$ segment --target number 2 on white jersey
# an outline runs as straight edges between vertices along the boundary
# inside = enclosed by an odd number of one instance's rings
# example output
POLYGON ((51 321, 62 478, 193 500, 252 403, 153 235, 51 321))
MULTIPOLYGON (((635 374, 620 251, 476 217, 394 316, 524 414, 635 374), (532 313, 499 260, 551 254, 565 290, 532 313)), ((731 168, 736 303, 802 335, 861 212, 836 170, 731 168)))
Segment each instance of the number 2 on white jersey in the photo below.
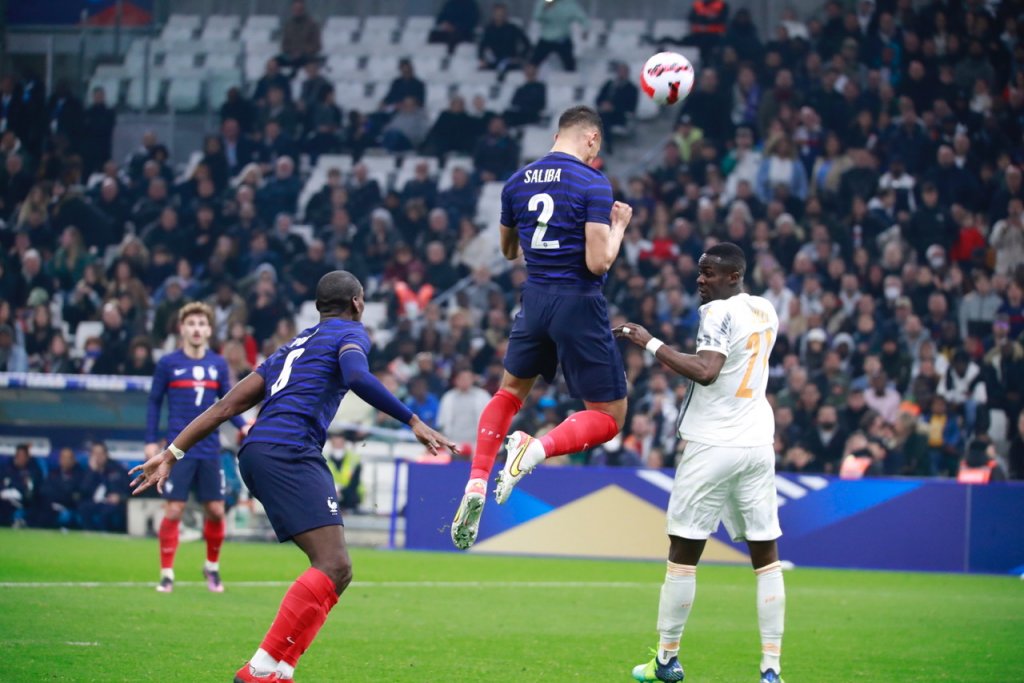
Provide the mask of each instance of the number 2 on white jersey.
POLYGON ((554 200, 548 193, 538 193, 531 197, 528 204, 528 210, 535 211, 540 207, 540 215, 537 221, 537 226, 533 234, 531 242, 531 248, 538 250, 548 250, 557 249, 561 246, 558 240, 544 240, 544 236, 548 227, 548 221, 550 221, 554 211, 554 200))
POLYGON ((278 378, 271 387, 271 396, 273 396, 286 386, 290 379, 293 364, 304 352, 306 348, 298 348, 291 351, 287 356, 280 374, 278 378))
POLYGON ((747 367, 735 396, 739 398, 749 399, 754 397, 754 390, 750 382, 756 363, 763 349, 763 369, 767 368, 773 335, 772 330, 767 330, 763 333, 765 341, 762 349, 762 333, 758 332, 751 334, 746 343, 746 349, 752 351, 747 367))

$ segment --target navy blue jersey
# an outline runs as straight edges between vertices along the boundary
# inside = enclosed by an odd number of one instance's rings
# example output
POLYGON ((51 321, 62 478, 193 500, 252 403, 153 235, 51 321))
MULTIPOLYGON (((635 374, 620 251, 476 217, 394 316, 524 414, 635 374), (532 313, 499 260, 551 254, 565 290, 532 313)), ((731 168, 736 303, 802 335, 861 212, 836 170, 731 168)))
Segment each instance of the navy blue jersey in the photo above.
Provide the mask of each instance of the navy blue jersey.
POLYGON ((603 285, 607 275, 597 276, 587 269, 585 257, 585 223, 590 222, 609 225, 613 199, 610 184, 606 177, 574 156, 559 152, 553 152, 518 171, 505 183, 502 193, 501 224, 518 230, 526 261, 529 281, 544 285, 585 285, 597 288, 603 285))
MULTIPOLYGON (((208 350, 201 359, 193 359, 179 349, 162 357, 157 363, 148 402, 146 433, 146 443, 159 442, 159 419, 164 397, 168 398, 168 430, 166 436, 168 444, 194 419, 227 393, 230 388, 228 366, 222 357, 208 350)), ((207 458, 217 458, 220 452, 219 435, 215 432, 188 450, 188 457, 207 458)))
POLYGON ((266 385, 264 402, 259 415, 249 434, 247 441, 322 449, 326 438, 327 429, 349 387, 344 380, 339 363, 340 352, 348 345, 356 345, 365 355, 370 353, 370 340, 361 322, 329 319, 303 331, 293 340, 279 349, 257 368, 266 385))

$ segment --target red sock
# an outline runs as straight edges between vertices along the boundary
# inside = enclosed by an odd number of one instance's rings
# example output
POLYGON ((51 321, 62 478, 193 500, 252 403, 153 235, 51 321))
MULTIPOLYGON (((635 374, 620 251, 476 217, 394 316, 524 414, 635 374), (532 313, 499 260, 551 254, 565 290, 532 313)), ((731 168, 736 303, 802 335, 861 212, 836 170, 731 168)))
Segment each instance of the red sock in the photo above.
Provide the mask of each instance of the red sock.
POLYGON ((276 660, 283 660, 293 666, 315 637, 338 599, 335 585, 329 577, 319 570, 311 567, 294 582, 284 597, 276 617, 260 647, 276 660))
POLYGON ((221 549, 226 533, 226 524, 223 518, 216 520, 206 518, 203 531, 207 546, 207 560, 214 563, 218 562, 221 549))
POLYGON ((180 520, 171 520, 165 517, 161 522, 158 535, 160 552, 160 561, 162 569, 173 569, 175 555, 179 544, 179 530, 180 520))
POLYGON ((607 442, 619 432, 615 419, 605 413, 593 410, 586 410, 573 414, 541 438, 541 442, 547 458, 580 452, 607 442))
POLYGON ((471 478, 489 479, 495 460, 515 415, 522 407, 522 402, 513 394, 503 389, 495 394, 482 412, 479 422, 476 448, 472 461, 471 478))

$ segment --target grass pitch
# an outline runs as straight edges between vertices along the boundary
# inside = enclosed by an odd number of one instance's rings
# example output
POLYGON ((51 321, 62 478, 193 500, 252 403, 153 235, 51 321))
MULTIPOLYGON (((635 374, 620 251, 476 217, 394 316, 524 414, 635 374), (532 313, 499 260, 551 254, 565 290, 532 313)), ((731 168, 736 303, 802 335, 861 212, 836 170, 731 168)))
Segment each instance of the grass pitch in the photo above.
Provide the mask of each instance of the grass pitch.
MULTIPOLYGON (((648 648, 656 643, 654 625, 663 565, 656 563, 532 559, 354 550, 355 579, 296 671, 300 683, 327 681, 378 683, 384 681, 522 683, 576 681, 628 683, 632 666, 648 658, 648 648)), ((302 552, 292 546, 227 543, 221 559, 226 593, 210 595, 201 582, 202 542, 182 545, 176 567, 179 584, 170 596, 152 589, 157 573, 157 542, 116 536, 4 530, 0 534, 0 651, 4 681, 226 681, 257 647, 289 582, 305 568, 302 552)), ((1024 583, 1015 578, 798 569, 786 574, 788 600, 783 665, 788 683, 937 682, 1019 683, 1024 680, 1024 583)), ((684 639, 681 657, 691 683, 756 682, 759 652, 754 579, 749 568, 702 566, 698 573, 698 596, 684 639)))

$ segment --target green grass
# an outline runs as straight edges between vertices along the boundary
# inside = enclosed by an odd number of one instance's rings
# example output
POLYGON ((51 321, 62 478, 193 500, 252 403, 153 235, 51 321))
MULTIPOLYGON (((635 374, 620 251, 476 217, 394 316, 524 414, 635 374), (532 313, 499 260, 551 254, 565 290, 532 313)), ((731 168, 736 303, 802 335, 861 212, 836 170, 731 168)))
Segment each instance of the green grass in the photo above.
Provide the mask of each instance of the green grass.
MULTIPOLYGON (((353 551, 356 582, 346 593, 297 670, 297 680, 379 683, 383 681, 522 683, 549 681, 629 682, 631 666, 642 661, 657 638, 653 631, 663 567, 657 563, 533 559, 358 550, 353 551), (482 582, 472 587, 392 585, 388 582, 482 582), (557 582, 564 585, 523 587, 494 582, 557 582), (619 586, 566 586, 574 582, 621 582, 619 586)), ((228 543, 221 559, 227 592, 210 595, 203 586, 179 586, 172 595, 157 594, 150 586, 0 587, 0 653, 5 681, 226 681, 254 650, 275 613, 286 585, 258 587, 232 586, 231 581, 290 581, 304 569, 303 555, 293 546, 228 543)), ((993 683, 1024 682, 1024 583, 1014 578, 798 569, 786 574, 788 601, 783 665, 789 683, 970 681, 993 683)), ((683 643, 682 659, 692 683, 755 681, 759 652, 752 573, 745 567, 702 566, 698 575, 699 593, 683 643)), ((0 534, 0 582, 147 582, 156 578, 156 541, 111 536, 4 530, 0 534)), ((190 542, 178 551, 178 581, 199 580, 204 545, 190 542)))

